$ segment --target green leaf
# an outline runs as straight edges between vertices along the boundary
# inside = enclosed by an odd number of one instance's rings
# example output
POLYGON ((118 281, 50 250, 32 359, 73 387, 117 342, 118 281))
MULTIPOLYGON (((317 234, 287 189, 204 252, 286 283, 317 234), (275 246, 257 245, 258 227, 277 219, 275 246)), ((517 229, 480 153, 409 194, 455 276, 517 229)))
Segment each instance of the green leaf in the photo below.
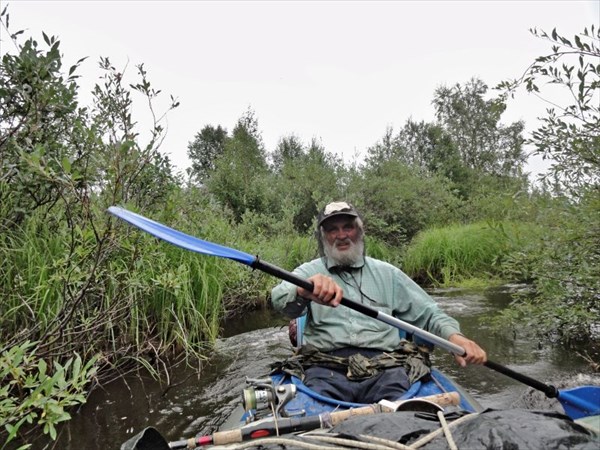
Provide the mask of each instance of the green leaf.
POLYGON ((66 173, 70 173, 71 171, 71 162, 68 157, 64 156, 62 160, 62 166, 64 170, 66 173))
POLYGON ((47 364, 44 359, 40 359, 38 362, 38 372, 39 370, 40 379, 45 378, 47 369, 47 364))
POLYGON ((73 381, 78 379, 80 374, 82 361, 81 362, 81 357, 77 354, 72 367, 72 377, 73 381))

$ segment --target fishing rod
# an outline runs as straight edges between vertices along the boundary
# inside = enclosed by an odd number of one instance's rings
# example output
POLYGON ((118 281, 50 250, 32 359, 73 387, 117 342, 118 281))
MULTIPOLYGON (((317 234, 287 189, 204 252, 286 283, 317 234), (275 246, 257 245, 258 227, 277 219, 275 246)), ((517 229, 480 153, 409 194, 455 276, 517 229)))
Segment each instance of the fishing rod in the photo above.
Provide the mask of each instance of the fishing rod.
POLYGON ((316 416, 287 418, 283 417, 271 417, 252 424, 231 430, 219 431, 209 435, 199 436, 168 442, 154 427, 147 427, 122 445, 120 450, 167 450, 189 448, 195 448, 210 445, 227 445, 255 439, 267 438, 304 431, 309 431, 321 428, 330 428, 352 417, 370 415, 380 413, 390 413, 396 411, 421 411, 427 413, 439 413, 443 411, 443 406, 457 406, 460 402, 460 396, 458 392, 447 392, 442 394, 438 394, 422 397, 396 401, 381 400, 379 403, 341 411, 325 412, 316 416))
POLYGON ((330 428, 341 423, 351 417, 392 412, 402 409, 411 408, 418 410, 439 411, 443 410, 442 406, 459 405, 461 396, 456 392, 448 392, 443 394, 439 394, 396 402, 384 401, 379 403, 341 411, 325 412, 318 415, 305 417, 270 418, 243 427, 230 430, 216 432, 210 435, 200 436, 168 443, 170 449, 194 448, 206 445, 223 445, 255 439, 270 437, 323 428, 330 428))

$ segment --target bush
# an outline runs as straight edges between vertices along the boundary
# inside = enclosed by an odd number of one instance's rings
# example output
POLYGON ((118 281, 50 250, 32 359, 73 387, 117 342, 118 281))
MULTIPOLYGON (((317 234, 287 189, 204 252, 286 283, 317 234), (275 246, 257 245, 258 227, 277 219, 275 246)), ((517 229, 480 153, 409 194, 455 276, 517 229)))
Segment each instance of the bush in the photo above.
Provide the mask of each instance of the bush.
POLYGON ((532 283, 533 293, 520 295, 515 302, 496 319, 495 323, 498 327, 511 326, 515 328, 533 330, 538 336, 568 343, 599 338, 594 330, 600 323, 600 229, 596 218, 600 205, 600 198, 594 190, 590 190, 576 206, 567 200, 560 202, 557 198, 553 208, 545 219, 547 223, 543 238, 531 241, 518 251, 514 251, 503 263, 504 273, 514 278, 518 275, 525 277, 532 283))
MULTIPOLYGON (((55 361, 50 367, 45 359, 38 358, 35 352, 39 343, 27 341, 2 352, 0 357, 0 420, 7 433, 5 445, 21 434, 24 427, 37 425, 54 440, 57 434, 56 425, 71 418, 67 409, 86 402, 86 392, 96 373, 95 364, 97 359, 93 358, 84 364, 79 354, 62 364, 55 361)), ((32 445, 22 445, 19 449, 28 449, 32 445)))

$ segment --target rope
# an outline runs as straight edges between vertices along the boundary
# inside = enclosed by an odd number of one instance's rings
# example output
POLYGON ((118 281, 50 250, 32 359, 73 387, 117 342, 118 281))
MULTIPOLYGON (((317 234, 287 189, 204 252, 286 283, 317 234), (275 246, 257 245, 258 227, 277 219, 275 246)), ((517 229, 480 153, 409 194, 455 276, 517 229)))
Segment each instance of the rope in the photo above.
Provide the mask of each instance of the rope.
POLYGON ((452 436, 450 429, 442 411, 438 411, 437 416, 440 422, 443 431, 449 446, 450 450, 458 450, 458 448, 452 436))
POLYGON ((288 438, 269 437, 269 438, 256 439, 241 443, 215 446, 210 448, 226 450, 243 450, 249 448, 256 447, 260 448, 261 445, 266 445, 275 444, 284 446, 287 445, 303 448, 309 450, 335 449, 340 447, 337 447, 319 445, 288 438))
POLYGON ((278 424, 278 417, 275 410, 274 403, 272 402, 270 402, 271 410, 274 420, 276 435, 279 436, 280 436, 278 424))
POLYGON ((434 439, 442 433, 446 435, 447 442, 451 450, 458 450, 451 434, 450 429, 477 416, 477 412, 462 417, 448 424, 443 416, 440 418, 441 428, 437 429, 415 442, 409 446, 385 439, 368 435, 360 435, 361 438, 370 440, 375 443, 364 442, 336 437, 326 432, 316 430, 299 435, 303 439, 313 439, 325 443, 333 444, 333 446, 320 444, 316 444, 294 439, 278 437, 270 437, 252 440, 246 442, 233 444, 215 446, 210 448, 229 450, 243 450, 249 448, 272 444, 285 446, 288 445, 308 450, 335 449, 339 449, 343 447, 349 447, 358 448, 366 450, 415 450, 423 446, 434 439))
POLYGON ((408 446, 397 442, 369 435, 360 435, 361 438, 372 441, 373 443, 341 438, 324 431, 316 430, 304 433, 298 436, 303 439, 310 439, 334 445, 313 444, 299 439, 295 439, 279 437, 269 437, 251 440, 246 442, 231 444, 214 446, 215 449, 232 450, 243 450, 249 448, 272 444, 285 446, 288 445, 308 450, 335 449, 339 449, 343 447, 349 447, 358 448, 366 450, 416 450, 425 445, 443 433, 451 450, 459 450, 451 434, 451 429, 461 423, 466 422, 478 416, 477 412, 462 417, 448 424, 442 412, 438 411, 438 417, 441 427, 435 430, 408 446))
MULTIPOLYGON (((354 448, 358 448, 368 450, 388 450, 396 447, 390 447, 387 445, 381 445, 368 443, 350 439, 345 439, 332 436, 310 435, 306 435, 305 438, 317 440, 328 443, 337 444, 335 445, 354 448)), ((409 447, 405 447, 401 450, 409 450, 409 447)))
MULTIPOLYGON (((439 428, 415 442, 409 447, 413 449, 418 449, 437 437, 437 436, 443 432, 443 428, 439 428)), ((477 413, 473 413, 466 416, 464 416, 452 422, 448 426, 448 428, 455 427, 459 424, 468 421, 479 415, 477 413)))
POLYGON ((400 450, 409 450, 412 448, 410 447, 405 445, 397 442, 382 438, 368 435, 362 435, 361 433, 360 437, 365 439, 369 439, 373 441, 373 442, 377 442, 390 448, 400 450))

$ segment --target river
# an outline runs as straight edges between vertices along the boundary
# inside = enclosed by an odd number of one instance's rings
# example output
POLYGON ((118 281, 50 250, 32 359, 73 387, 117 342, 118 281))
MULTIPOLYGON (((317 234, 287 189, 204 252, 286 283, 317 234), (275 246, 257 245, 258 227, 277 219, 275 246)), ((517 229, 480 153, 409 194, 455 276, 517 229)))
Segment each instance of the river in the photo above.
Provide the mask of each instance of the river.
MULTIPOLYGON (((147 426, 156 427, 168 441, 201 434, 209 434, 221 426, 234 409, 239 406, 246 377, 255 378, 267 374, 271 362, 288 357, 292 350, 287 335, 287 322, 269 310, 255 312, 225 324, 223 336, 216 344, 208 365, 198 374, 197 370, 186 368, 171 374, 171 387, 147 377, 132 376, 94 391, 86 404, 73 414, 73 419, 61 428, 56 443, 36 442, 33 448, 48 449, 82 449, 93 450, 118 449, 122 443, 147 426)), ((502 288, 474 291, 454 289, 431 291, 432 295, 444 310, 460 322, 464 334, 473 338, 487 350, 490 359, 544 382, 562 387, 565 379, 567 385, 600 384, 599 377, 584 375, 590 371, 585 361, 574 352, 532 340, 520 335, 507 332, 504 336, 493 335, 481 321, 508 306, 513 292, 520 286, 507 286, 502 288)), ((437 350, 433 357, 434 364, 453 377, 485 407, 496 408, 522 407, 535 408, 556 408, 556 402, 545 399, 543 395, 503 375, 481 366, 458 367, 451 356, 442 350, 437 350)))

